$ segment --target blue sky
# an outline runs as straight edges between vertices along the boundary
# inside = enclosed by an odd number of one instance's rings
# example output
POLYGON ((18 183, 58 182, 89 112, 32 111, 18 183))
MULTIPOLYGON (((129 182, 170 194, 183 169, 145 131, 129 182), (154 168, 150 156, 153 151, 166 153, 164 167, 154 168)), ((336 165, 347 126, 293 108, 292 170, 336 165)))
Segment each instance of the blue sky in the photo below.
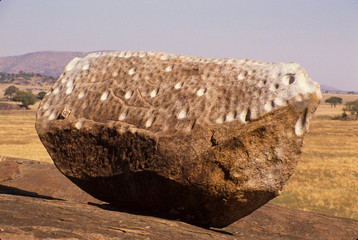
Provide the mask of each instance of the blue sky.
POLYGON ((129 50, 150 50, 205 57, 226 57, 247 58, 270 62, 298 62, 304 67, 313 80, 323 84, 327 84, 345 90, 358 90, 358 0, 199 0, 64 0, 60 1, 42 0, 0 0, 0 57, 18 55, 43 50, 66 51, 129 50))

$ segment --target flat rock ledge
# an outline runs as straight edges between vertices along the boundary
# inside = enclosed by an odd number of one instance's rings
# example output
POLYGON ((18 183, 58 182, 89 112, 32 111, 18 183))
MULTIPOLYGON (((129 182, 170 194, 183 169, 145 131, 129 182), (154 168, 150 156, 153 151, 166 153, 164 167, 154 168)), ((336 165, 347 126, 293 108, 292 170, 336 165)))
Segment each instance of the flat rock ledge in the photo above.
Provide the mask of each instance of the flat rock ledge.
POLYGON ((37 114, 36 128, 40 138, 59 170, 81 188, 96 198, 118 206, 170 218, 179 219, 201 226, 224 227, 252 212, 280 194, 285 183, 293 173, 299 159, 303 143, 303 138, 321 98, 320 86, 311 80, 301 66, 295 63, 267 63, 244 59, 212 59, 153 52, 139 52, 124 51, 92 53, 82 59, 76 58, 67 65, 59 78, 40 104, 37 114))
POLYGON ((295 210, 271 204, 267 204, 248 216, 222 229, 208 228, 202 228, 179 221, 170 220, 127 212, 119 212, 106 203, 100 202, 88 195, 67 179, 51 164, 19 159, 7 158, 0 162, 0 176, 7 176, 0 180, 0 240, 47 239, 83 239, 87 240, 128 239, 209 239, 286 240, 323 239, 328 240, 356 240, 358 235, 358 221, 347 219, 332 217, 314 213, 295 210), (47 178, 50 181, 42 181, 47 178))

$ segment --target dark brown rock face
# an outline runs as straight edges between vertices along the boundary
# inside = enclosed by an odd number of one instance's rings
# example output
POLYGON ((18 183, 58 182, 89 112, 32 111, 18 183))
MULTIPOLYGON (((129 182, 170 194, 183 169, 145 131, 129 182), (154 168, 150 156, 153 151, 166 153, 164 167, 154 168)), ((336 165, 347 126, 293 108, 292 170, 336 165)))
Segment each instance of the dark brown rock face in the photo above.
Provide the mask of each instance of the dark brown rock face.
POLYGON ((279 194, 284 184, 293 173, 301 151, 305 132, 321 97, 318 84, 311 81, 299 64, 271 63, 234 59, 205 59, 162 53, 129 51, 120 52, 93 53, 82 59, 75 59, 70 62, 47 96, 41 102, 37 115, 36 129, 42 141, 59 170, 76 184, 96 198, 126 208, 144 211, 167 217, 177 218, 202 226, 223 227, 249 214, 279 194))

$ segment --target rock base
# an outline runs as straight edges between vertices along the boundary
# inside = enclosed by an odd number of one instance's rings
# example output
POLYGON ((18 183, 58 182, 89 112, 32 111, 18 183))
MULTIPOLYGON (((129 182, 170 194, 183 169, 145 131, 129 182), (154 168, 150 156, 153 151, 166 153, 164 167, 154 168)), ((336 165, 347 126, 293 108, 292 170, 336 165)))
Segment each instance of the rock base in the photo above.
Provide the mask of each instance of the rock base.
POLYGON ((131 212, 120 212, 106 203, 99 202, 87 195, 67 179, 51 164, 41 163, 33 161, 8 158, 0 163, 0 173, 8 177, 0 179, 0 239, 4 240, 9 239, 17 240, 28 239, 104 239, 210 239, 281 240, 304 239, 323 239, 327 240, 346 239, 356 239, 358 235, 358 221, 350 219, 339 218, 277 206, 272 204, 267 204, 248 216, 222 229, 209 228, 209 229, 202 228, 178 221, 159 218, 131 212), (51 180, 43 182, 43 178, 51 180))

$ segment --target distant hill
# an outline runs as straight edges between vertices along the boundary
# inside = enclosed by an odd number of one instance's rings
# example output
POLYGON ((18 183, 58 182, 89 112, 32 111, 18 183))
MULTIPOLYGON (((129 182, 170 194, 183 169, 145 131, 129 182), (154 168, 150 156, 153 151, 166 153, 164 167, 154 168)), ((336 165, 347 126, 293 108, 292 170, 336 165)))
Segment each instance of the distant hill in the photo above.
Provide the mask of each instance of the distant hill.
POLYGON ((88 54, 84 52, 66 52, 46 51, 38 52, 30 53, 18 56, 0 57, 0 72, 11 73, 17 73, 21 71, 29 73, 40 73, 41 75, 50 76, 57 78, 61 73, 63 69, 69 61, 75 57, 83 57, 88 54))
POLYGON ((354 91, 347 91, 341 90, 337 88, 324 84, 321 84, 320 87, 321 87, 321 91, 324 93, 328 93, 343 94, 358 94, 358 92, 354 91))
POLYGON ((320 87, 321 87, 321 91, 324 92, 345 92, 341 90, 331 86, 325 84, 321 84, 320 87))

